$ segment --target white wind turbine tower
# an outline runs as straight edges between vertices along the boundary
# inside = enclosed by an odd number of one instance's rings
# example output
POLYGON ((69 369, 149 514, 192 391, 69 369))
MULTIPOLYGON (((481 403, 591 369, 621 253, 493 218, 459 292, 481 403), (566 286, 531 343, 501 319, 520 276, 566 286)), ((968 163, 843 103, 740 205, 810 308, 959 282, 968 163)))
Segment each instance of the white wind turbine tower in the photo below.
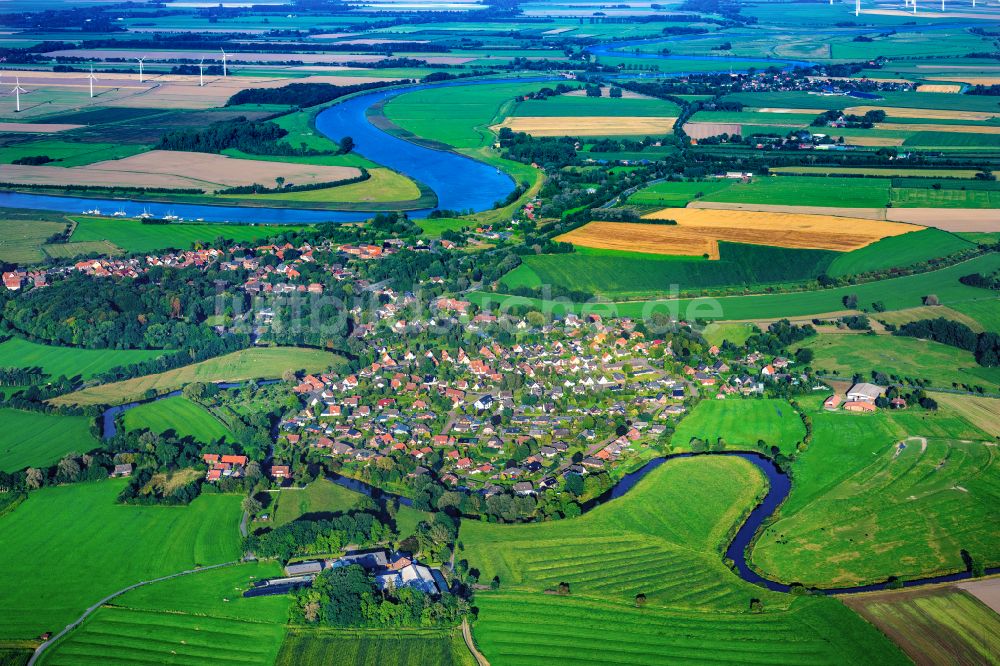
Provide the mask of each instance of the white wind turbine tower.
POLYGON ((861 2, 860 0, 856 0, 856 4, 855 13, 856 17, 860 15, 861 2))
POLYGON ((19 77, 16 77, 16 82, 15 86, 12 91, 15 95, 16 103, 16 112, 21 112, 20 101, 20 94, 29 92, 22 88, 19 82, 19 77))
POLYGON ((219 48, 222 53, 223 73, 224 78, 228 76, 227 67, 227 55, 223 48, 219 48))
POLYGON ((199 87, 204 87, 204 61, 202 60, 199 64, 199 87))
POLYGON ((94 72, 93 67, 91 67, 89 76, 88 74, 89 84, 90 98, 94 98, 94 82, 96 79, 94 72))
POLYGON ((137 57, 136 60, 138 61, 139 69, 139 83, 143 83, 143 64, 145 57, 137 57))

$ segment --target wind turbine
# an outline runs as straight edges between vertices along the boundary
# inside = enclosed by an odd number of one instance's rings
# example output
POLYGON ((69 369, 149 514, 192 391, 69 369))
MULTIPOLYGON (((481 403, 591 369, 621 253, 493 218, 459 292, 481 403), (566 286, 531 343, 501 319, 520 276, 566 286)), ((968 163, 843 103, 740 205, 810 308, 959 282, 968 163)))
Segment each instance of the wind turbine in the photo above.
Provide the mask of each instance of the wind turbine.
POLYGON ((199 64, 199 87, 204 87, 204 61, 202 60, 199 64))
POLYGON ((227 77, 227 55, 223 48, 219 48, 222 53, 223 71, 223 78, 227 77))
POLYGON ((29 92, 20 86, 19 77, 16 77, 16 84, 12 91, 15 95, 16 101, 16 112, 21 112, 20 101, 20 94, 29 92))
POLYGON ((139 69, 139 82, 142 83, 143 81, 143 67, 144 57, 137 57, 136 60, 138 61, 139 69))
POLYGON ((860 0, 856 0, 855 17, 856 15, 856 17, 860 15, 861 2, 860 0))
POLYGON ((90 69, 90 74, 88 75, 90 92, 90 98, 94 98, 94 82, 96 79, 92 65, 90 69))

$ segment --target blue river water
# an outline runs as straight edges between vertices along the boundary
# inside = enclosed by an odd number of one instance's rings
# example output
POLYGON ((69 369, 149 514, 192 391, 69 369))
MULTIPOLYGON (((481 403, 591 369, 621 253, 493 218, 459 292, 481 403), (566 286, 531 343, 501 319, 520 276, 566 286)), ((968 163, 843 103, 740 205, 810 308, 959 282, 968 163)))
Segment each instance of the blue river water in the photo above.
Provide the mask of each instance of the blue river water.
MULTIPOLYGON (((790 592, 790 585, 765 578, 750 566, 747 560, 747 553, 763 524, 774 515, 791 491, 791 479, 768 457, 753 452, 717 452, 713 453, 679 453, 653 459, 637 470, 626 475, 602 496, 585 504, 582 508, 586 512, 604 503, 624 496, 652 471, 672 459, 711 455, 741 458, 756 466, 765 476, 768 482, 768 491, 737 531, 725 552, 725 556, 733 562, 734 572, 746 581, 779 592, 790 592)), ((360 480, 336 474, 326 477, 332 482, 354 491, 376 498, 394 499, 404 506, 413 506, 410 498, 389 493, 360 480)), ((122 414, 140 405, 180 395, 182 391, 175 391, 151 399, 109 407, 102 415, 102 437, 107 440, 115 436, 117 432, 116 420, 122 414)), ((902 587, 909 587, 962 580, 973 577, 969 571, 909 580, 902 583, 902 587)), ((817 589, 813 592, 827 595, 842 594, 892 589, 893 583, 885 582, 861 586, 817 589)), ((241 388, 246 383, 218 383, 221 389, 241 388)), ((986 570, 988 574, 1000 573, 1000 567, 986 570)), ((260 385, 274 383, 279 380, 265 380, 256 383, 260 385)))
MULTIPOLYGON (((335 141, 347 135, 353 138, 358 154, 422 182, 435 192, 440 209, 483 211, 491 208, 514 190, 515 184, 509 176, 496 168, 450 151, 434 149, 395 137, 371 124, 365 113, 372 105, 402 94, 428 88, 502 83, 507 80, 458 81, 388 88, 350 98, 320 113, 316 120, 317 129, 335 141)), ((107 215, 122 210, 129 218, 147 212, 156 217, 175 215, 189 221, 199 219, 209 222, 303 224, 307 223, 346 222, 362 220, 371 216, 371 212, 228 206, 150 202, 9 192, 0 192, 0 207, 38 209, 75 213, 97 208, 107 215)), ((407 211, 412 218, 425 217, 432 209, 407 211)), ((547 76, 509 80, 528 82, 550 80, 547 76)))

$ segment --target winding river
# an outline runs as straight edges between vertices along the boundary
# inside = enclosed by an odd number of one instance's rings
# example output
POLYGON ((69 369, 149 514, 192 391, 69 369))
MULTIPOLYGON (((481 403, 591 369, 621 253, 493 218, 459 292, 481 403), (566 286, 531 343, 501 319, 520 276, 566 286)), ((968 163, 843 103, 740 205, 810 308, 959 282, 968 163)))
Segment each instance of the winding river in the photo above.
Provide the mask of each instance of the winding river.
MULTIPOLYGON (((651 472, 672 459, 711 455, 716 456, 738 457, 756 466, 767 477, 768 492, 742 523, 726 549, 725 556, 733 562, 734 573, 747 582, 778 592, 790 592, 790 585, 763 577, 748 564, 747 554, 758 532, 774 515, 791 491, 791 479, 777 467, 770 458, 754 452, 717 452, 713 453, 679 453, 653 459, 637 470, 626 475, 602 496, 585 504, 582 511, 588 511, 606 502, 622 497, 651 472)), ((327 477, 333 483, 374 498, 392 498, 407 506, 412 506, 412 500, 407 497, 393 494, 354 478, 334 474, 327 477)), ((182 391, 174 391, 152 399, 110 407, 102 414, 103 438, 108 440, 117 433, 116 418, 139 405, 180 395, 182 391)), ((964 580, 973 576, 967 571, 943 575, 918 578, 902 582, 903 588, 964 580)), ((887 582, 858 586, 818 589, 814 591, 826 595, 835 595, 893 589, 893 583, 887 582)), ((239 388, 247 383, 219 383, 219 387, 224 389, 239 388)), ((987 569, 987 574, 1000 573, 1000 567, 987 569)), ((278 380, 266 380, 257 384, 274 383, 278 380)))
MULTIPOLYGON (((437 208, 477 212, 490 209, 514 190, 515 182, 499 169, 451 151, 435 149, 398 138, 372 124, 366 114, 372 106, 406 93, 432 88, 551 80, 550 77, 462 81, 394 87, 377 90, 346 99, 319 113, 316 119, 317 130, 335 141, 349 135, 355 142, 355 153, 421 182, 434 192, 438 200, 437 208)), ((71 213, 97 208, 107 213, 120 210, 134 218, 145 211, 157 217, 173 215, 190 220, 200 219, 209 222, 254 223, 332 223, 365 220, 373 211, 343 211, 170 203, 60 196, 13 192, 0 192, 0 207, 40 209, 71 213)), ((413 218, 425 217, 432 209, 408 211, 413 218)))

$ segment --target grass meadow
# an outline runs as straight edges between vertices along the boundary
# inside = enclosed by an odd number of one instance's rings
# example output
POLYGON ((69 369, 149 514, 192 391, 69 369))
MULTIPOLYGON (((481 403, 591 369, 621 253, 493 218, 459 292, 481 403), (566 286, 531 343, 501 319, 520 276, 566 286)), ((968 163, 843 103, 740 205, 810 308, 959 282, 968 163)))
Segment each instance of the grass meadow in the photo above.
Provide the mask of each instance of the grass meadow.
POLYGON ((728 571, 719 556, 730 532, 764 490, 764 479, 756 468, 740 458, 704 457, 671 460, 652 472, 626 495, 600 506, 578 518, 537 524, 501 525, 464 521, 459 537, 466 549, 458 555, 480 570, 485 581, 500 576, 500 592, 478 592, 475 601, 480 610, 474 633, 479 647, 492 664, 582 663, 757 663, 780 664, 834 662, 851 654, 877 655, 884 663, 899 663, 903 658, 888 641, 833 599, 798 599, 747 584, 728 571), (543 593, 562 582, 570 584, 570 596, 543 593), (761 599, 765 613, 749 613, 750 598, 761 599), (645 593, 647 604, 637 609, 634 596, 645 593))
POLYGON ((437 666, 475 666, 476 662, 464 643, 460 629, 446 630, 421 629, 388 631, 380 630, 347 630, 290 628, 277 658, 276 666, 320 666, 328 664, 353 664, 357 666, 423 666, 433 664, 437 666))
POLYGON ((933 258, 945 256, 966 250, 974 249, 974 244, 948 232, 933 228, 927 228, 921 230, 882 239, 863 248, 838 255, 829 267, 829 274, 835 277, 854 275, 896 267, 907 267, 933 258))
POLYGON ((756 329, 752 324, 740 323, 717 323, 713 322, 706 326, 702 332, 703 337, 712 345, 721 346, 726 339, 737 345, 743 345, 750 336, 753 335, 756 329))
POLYGON ((830 587, 885 580, 889 576, 912 577, 964 570, 963 549, 995 566, 1000 546, 1000 530, 990 518, 1000 486, 1000 471, 994 450, 983 441, 933 436, 955 431, 970 434, 960 419, 933 418, 925 425, 913 415, 814 413, 814 440, 792 465, 793 487, 776 520, 763 531, 752 550, 752 563, 767 576, 783 581, 830 587), (918 438, 929 435, 925 443, 918 438))
POLYGON ((270 226, 264 225, 192 223, 157 225, 142 224, 140 220, 85 217, 75 217, 77 225, 71 237, 72 243, 106 241, 127 252, 149 252, 166 248, 187 249, 200 242, 209 242, 221 237, 233 241, 243 243, 260 241, 287 231, 299 231, 309 228, 301 226, 270 226))
POLYGON ((947 306, 922 306, 913 308, 891 312, 878 313, 874 316, 880 321, 898 326, 903 324, 927 319, 944 318, 964 324, 977 333, 986 330, 976 319, 947 306))
POLYGON ((951 388, 953 383, 979 385, 994 391, 1000 384, 1000 368, 985 368, 978 366, 971 352, 936 342, 907 337, 878 335, 844 335, 823 333, 802 342, 799 346, 814 350, 815 358, 812 364, 813 368, 849 378, 856 372, 868 377, 871 371, 876 370, 891 376, 928 380, 932 386, 939 388, 951 388))
POLYGON ((426 89, 403 94, 388 101, 384 107, 385 116, 396 125, 422 138, 440 142, 459 148, 476 148, 487 145, 493 141, 493 134, 488 126, 501 121, 513 109, 515 96, 539 90, 544 84, 536 82, 489 85, 471 85, 426 89))
POLYGON ((680 113, 677 105, 668 101, 652 98, 609 98, 606 89, 603 96, 598 98, 572 95, 560 95, 542 100, 527 100, 518 103, 512 115, 531 117, 675 117, 680 113))
POLYGON ((628 203, 635 205, 663 207, 684 207, 690 202, 698 199, 709 198, 715 193, 728 188, 732 184, 727 181, 717 180, 713 181, 688 181, 674 182, 670 181, 655 184, 639 190, 628 198, 628 203))
POLYGON ((284 489, 280 492, 271 494, 273 504, 267 510, 271 515, 271 521, 274 526, 279 526, 293 521, 307 514, 333 513, 348 511, 357 505, 364 497, 363 495, 322 478, 311 483, 303 489, 292 488, 284 489))
POLYGON ((673 448, 688 449, 690 440, 697 437, 707 442, 714 442, 721 437, 729 448, 756 448, 757 440, 762 440, 769 446, 777 446, 785 453, 793 452, 797 443, 805 437, 805 428, 799 416, 786 400, 777 399, 744 400, 736 399, 722 400, 703 400, 679 423, 671 441, 673 448))
POLYGON ((118 404, 141 398, 149 389, 162 394, 192 382, 241 381, 260 378, 278 378, 287 370, 302 370, 316 372, 340 365, 341 357, 319 350, 290 347, 272 347, 247 349, 172 370, 113 383, 91 387, 55 398, 51 402, 58 404, 92 405, 97 404, 118 404))
POLYGON ((43 261, 46 257, 41 248, 51 236, 64 231, 69 223, 61 215, 36 211, 20 211, 12 209, 2 209, 0 213, 0 262, 27 264, 43 261))
POLYGON ((971 595, 954 587, 947 586, 927 589, 894 591, 857 595, 846 598, 845 603, 877 627, 899 645, 915 663, 991 663, 1000 652, 1000 615, 971 595))
POLYGON ((87 380, 110 369, 159 357, 167 353, 161 350, 134 350, 88 349, 47 345, 33 342, 15 337, 0 343, 0 367, 41 368, 42 372, 54 379, 63 376, 73 379, 87 380))
POLYGON ((234 435, 226 425, 204 408, 182 396, 177 396, 171 398, 143 404, 125 413, 123 419, 126 430, 130 431, 146 429, 158 434, 173 432, 177 437, 188 438, 205 443, 212 443, 222 439, 234 440, 234 435))
POLYGON ((889 199, 890 180, 873 178, 857 179, 845 179, 803 176, 789 177, 754 177, 749 183, 733 182, 729 187, 707 194, 704 200, 709 201, 754 204, 813 206, 825 206, 843 208, 884 208, 889 199))
POLYGON ((0 412, 0 421, 5 425, 0 434, 0 471, 9 472, 17 471, 30 466, 47 466, 55 463, 67 453, 72 452, 85 453, 98 447, 98 441, 89 433, 93 418, 84 416, 67 416, 2 408, 0 412))
POLYGON ((75 664, 105 664, 122 665, 164 663, 195 666, 207 662, 273 665, 283 638, 291 599, 287 596, 243 598, 242 593, 257 579, 282 575, 278 563, 253 562, 198 573, 138 588, 115 599, 46 653, 40 663, 48 665, 75 664))
POLYGON ((709 298, 689 298, 673 300, 642 300, 584 304, 576 303, 567 305, 523 297, 515 297, 483 292, 470 292, 466 298, 478 303, 503 302, 513 305, 522 304, 559 314, 566 311, 598 313, 607 316, 639 317, 657 312, 666 313, 676 312, 681 318, 693 319, 724 320, 761 319, 804 316, 843 310, 843 297, 855 294, 863 304, 881 300, 889 311, 920 306, 925 295, 936 294, 942 303, 958 309, 961 303, 991 299, 988 291, 960 284, 957 278, 975 272, 987 273, 1000 268, 1000 255, 989 254, 940 270, 908 276, 837 288, 774 294, 709 298))
POLYGON ((114 480, 49 487, 34 492, 13 512, 0 518, 0 562, 6 574, 0 583, 0 604, 6 611, 0 618, 0 640, 32 638, 44 632, 60 630, 101 597, 130 584, 196 567, 239 559, 240 496, 233 495, 205 495, 182 507, 118 505, 116 499, 126 482, 114 480))
POLYGON ((934 393, 933 398, 952 412, 959 415, 967 421, 992 436, 1000 438, 1000 399, 978 396, 960 395, 945 393, 934 393))

